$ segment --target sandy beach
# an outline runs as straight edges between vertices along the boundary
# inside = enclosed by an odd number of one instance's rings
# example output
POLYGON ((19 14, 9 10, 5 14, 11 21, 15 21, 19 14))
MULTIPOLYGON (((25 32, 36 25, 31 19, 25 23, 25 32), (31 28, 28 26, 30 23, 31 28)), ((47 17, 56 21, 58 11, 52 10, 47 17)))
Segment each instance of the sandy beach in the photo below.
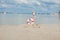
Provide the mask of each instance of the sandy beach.
POLYGON ((39 23, 40 27, 41 28, 29 26, 27 28, 26 25, 0 25, 0 40, 60 40, 60 24, 40 24, 39 23))

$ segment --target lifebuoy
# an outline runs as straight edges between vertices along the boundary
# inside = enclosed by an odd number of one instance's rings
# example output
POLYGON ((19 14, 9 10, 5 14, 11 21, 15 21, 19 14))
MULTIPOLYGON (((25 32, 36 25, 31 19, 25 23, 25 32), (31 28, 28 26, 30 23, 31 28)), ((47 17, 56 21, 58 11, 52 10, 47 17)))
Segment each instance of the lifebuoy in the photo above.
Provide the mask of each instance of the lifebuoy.
POLYGON ((28 20, 27 18, 27 24, 34 24, 35 20, 33 18, 29 18, 28 20))

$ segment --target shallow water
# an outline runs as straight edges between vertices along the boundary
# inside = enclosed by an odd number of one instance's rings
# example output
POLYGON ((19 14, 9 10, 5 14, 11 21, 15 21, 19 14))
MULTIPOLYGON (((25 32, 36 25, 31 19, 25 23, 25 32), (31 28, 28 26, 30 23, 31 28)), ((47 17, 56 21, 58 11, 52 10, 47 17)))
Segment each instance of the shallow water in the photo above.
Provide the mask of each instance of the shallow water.
MULTIPOLYGON (((20 24, 26 24, 26 19, 30 18, 32 15, 33 14, 0 14, 0 24, 9 24, 13 25, 20 24)), ((58 16, 59 15, 54 15, 48 14, 50 15, 46 14, 36 14, 35 19, 35 23, 48 24, 60 24, 60 20, 58 16)))

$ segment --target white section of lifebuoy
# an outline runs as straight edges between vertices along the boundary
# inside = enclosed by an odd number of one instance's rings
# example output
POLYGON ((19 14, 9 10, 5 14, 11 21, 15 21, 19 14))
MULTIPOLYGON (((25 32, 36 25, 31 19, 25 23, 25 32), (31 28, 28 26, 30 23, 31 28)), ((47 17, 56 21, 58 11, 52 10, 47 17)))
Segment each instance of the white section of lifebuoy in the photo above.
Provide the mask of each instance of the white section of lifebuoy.
POLYGON ((28 18, 27 20, 27 24, 30 24, 30 20, 28 18))
POLYGON ((31 24, 34 24, 34 22, 31 22, 31 24))
POLYGON ((34 19, 32 18, 29 19, 33 22, 34 22, 34 19))
POLYGON ((27 23, 28 22, 31 20, 27 19, 27 23))

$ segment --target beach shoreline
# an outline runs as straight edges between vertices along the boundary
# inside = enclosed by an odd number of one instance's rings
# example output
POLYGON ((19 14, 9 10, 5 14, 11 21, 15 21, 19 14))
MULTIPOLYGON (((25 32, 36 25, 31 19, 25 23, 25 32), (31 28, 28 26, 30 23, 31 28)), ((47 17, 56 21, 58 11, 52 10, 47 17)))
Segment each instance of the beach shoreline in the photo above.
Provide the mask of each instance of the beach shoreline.
POLYGON ((60 24, 39 24, 40 28, 31 26, 31 25, 26 27, 26 24, 21 24, 23 25, 0 25, 0 40, 60 40, 60 24))

